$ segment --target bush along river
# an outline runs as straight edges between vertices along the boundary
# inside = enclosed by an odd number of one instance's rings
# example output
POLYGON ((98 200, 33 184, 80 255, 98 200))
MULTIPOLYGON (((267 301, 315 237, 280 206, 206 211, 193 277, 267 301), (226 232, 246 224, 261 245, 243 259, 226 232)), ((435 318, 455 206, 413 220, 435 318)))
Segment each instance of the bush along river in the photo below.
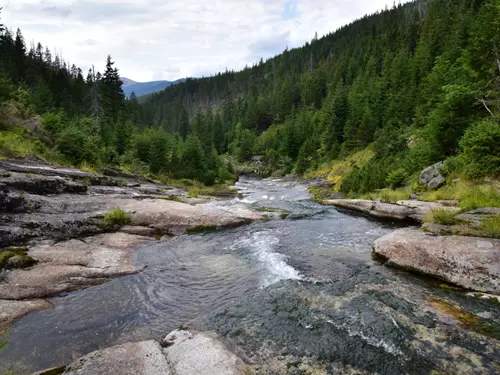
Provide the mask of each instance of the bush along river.
MULTIPOLYGON (((195 332, 214 332, 218 338, 242 364, 222 373, 276 374, 500 374, 500 307, 496 301, 434 280, 384 266, 372 258, 372 243, 397 228, 392 223, 377 221, 367 216, 349 214, 331 206, 324 206, 311 200, 305 186, 296 181, 267 179, 261 180, 242 177, 237 184, 241 196, 232 200, 212 201, 207 210, 227 210, 243 205, 263 215, 268 219, 233 228, 180 235, 138 245, 133 252, 132 263, 143 271, 117 278, 93 287, 55 296, 49 300, 53 308, 32 312, 11 324, 7 337, 8 345, 0 354, 0 364, 26 373, 69 364, 87 353, 122 344, 161 338, 180 327, 195 332)), ((184 373, 164 370, 166 374, 184 373)))

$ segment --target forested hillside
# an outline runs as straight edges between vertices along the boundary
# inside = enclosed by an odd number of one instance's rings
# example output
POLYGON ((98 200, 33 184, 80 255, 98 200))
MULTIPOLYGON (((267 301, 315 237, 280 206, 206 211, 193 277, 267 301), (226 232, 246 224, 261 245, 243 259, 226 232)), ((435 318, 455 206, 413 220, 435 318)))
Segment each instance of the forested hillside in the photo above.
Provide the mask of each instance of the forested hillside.
POLYGON ((13 32, 0 24, 0 157, 18 157, 41 158, 53 163, 72 165, 93 169, 104 166, 120 167, 130 172, 153 175, 159 178, 185 178, 198 180, 208 185, 234 179, 231 166, 219 158, 214 148, 209 146, 204 148, 196 136, 181 137, 168 133, 164 130, 143 121, 142 108, 134 94, 128 99, 124 96, 119 72, 109 55, 107 59, 105 71, 101 73, 90 69, 85 78, 81 69, 71 65, 39 43, 28 48, 20 30, 13 32))
POLYGON ((206 145, 214 144, 219 153, 230 152, 243 162, 256 153, 263 154, 268 169, 303 174, 307 171, 322 168, 332 160, 346 158, 360 150, 368 148, 364 155, 374 155, 359 168, 354 168, 342 183, 341 190, 362 193, 391 184, 399 185, 428 164, 448 158, 450 173, 458 171, 471 179, 500 173, 500 50, 500 5, 498 0, 421 0, 365 17, 301 48, 285 51, 280 55, 239 72, 228 72, 208 78, 187 81, 152 96, 144 106, 145 122, 181 135, 194 134, 206 145))
MULTIPOLYGON (((303 47, 291 50, 238 72, 230 71, 206 78, 193 79, 171 86, 140 104, 134 96, 127 100, 122 91, 118 71, 109 57, 104 74, 90 71, 85 78, 79 69, 66 63, 39 44, 27 48, 20 32, 2 31, 0 50, 0 98, 3 114, 24 119, 41 114, 40 129, 49 138, 43 145, 38 141, 36 152, 76 164, 120 166, 132 171, 179 178, 194 178, 210 184, 232 178, 231 166, 218 155, 229 154, 244 163, 254 154, 264 155, 264 170, 304 175, 331 174, 331 167, 339 160, 346 165, 335 179, 337 189, 347 193, 359 194, 390 185, 394 187, 412 182, 416 172, 432 163, 446 159, 446 172, 451 175, 458 174, 470 179, 499 176, 500 169, 500 5, 498 0, 417 0, 358 20, 322 38, 315 38, 303 47)), ((19 133, 5 119, 0 125, 6 131, 0 138, 2 152, 23 142, 19 133)))

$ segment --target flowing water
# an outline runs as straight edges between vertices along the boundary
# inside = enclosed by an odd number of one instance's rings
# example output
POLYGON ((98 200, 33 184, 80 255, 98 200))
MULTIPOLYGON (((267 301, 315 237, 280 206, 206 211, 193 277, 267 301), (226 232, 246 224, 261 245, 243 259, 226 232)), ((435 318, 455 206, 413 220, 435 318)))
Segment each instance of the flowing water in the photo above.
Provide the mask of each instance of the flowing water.
POLYGON ((411 359, 408 332, 386 310, 390 308, 408 316, 416 324, 432 327, 434 318, 419 312, 420 308, 411 304, 399 306, 400 295, 409 290, 410 297, 434 292, 432 287, 413 277, 377 265, 370 257, 372 241, 394 229, 390 226, 358 216, 352 216, 311 201, 306 188, 294 182, 242 178, 237 185, 243 195, 232 201, 220 201, 214 204, 229 205, 242 202, 259 209, 269 211, 270 220, 232 229, 196 235, 185 235, 148 244, 135 250, 135 262, 146 266, 145 270, 137 274, 114 279, 104 284, 51 299, 54 309, 29 314, 11 326, 8 337, 9 345, 0 355, 0 362, 20 362, 31 371, 66 364, 76 358, 99 348, 126 342, 153 338, 157 340, 179 326, 190 323, 201 328, 214 330, 236 342, 244 341, 247 353, 258 353, 263 340, 269 339, 281 346, 289 344, 287 351, 297 356, 310 355, 325 359, 325 347, 332 348, 335 359, 350 365, 360 360, 354 353, 361 350, 364 356, 372 355, 376 363, 386 363, 387 356, 411 359), (322 342, 317 337, 308 337, 314 325, 327 338, 335 337, 336 342, 322 342), (237 337, 244 329, 256 331, 254 339, 237 337), (288 218, 281 218, 275 213, 277 209, 289 212, 288 218), (364 293, 360 285, 377 285, 364 293), (286 310, 269 317, 269 311, 286 310), (388 283, 392 283, 389 292, 382 291, 388 283), (336 313, 324 309, 336 305, 336 313), (366 325, 369 319, 377 320, 377 324, 366 325), (250 321, 257 326, 258 331, 247 325, 250 321))

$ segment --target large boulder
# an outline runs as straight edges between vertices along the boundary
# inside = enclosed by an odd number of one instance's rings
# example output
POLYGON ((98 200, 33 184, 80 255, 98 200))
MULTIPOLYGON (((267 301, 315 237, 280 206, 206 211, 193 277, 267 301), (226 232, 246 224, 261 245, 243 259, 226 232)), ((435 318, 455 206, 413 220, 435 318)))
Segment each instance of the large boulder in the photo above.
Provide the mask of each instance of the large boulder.
POLYGON ((449 282, 469 289, 500 294, 500 240, 496 239, 459 236, 431 236, 421 230, 409 228, 405 228, 390 233, 374 241, 373 251, 387 260, 387 264, 414 270, 437 277, 449 282))
POLYGON ((166 356, 173 369, 173 374, 178 375, 234 375, 245 374, 244 370, 245 364, 241 359, 227 349, 225 345, 220 341, 215 333, 201 333, 177 330, 166 336, 161 345, 166 346, 165 351, 166 356))
POLYGON ((437 189, 445 184, 446 180, 442 175, 439 170, 439 168, 443 167, 444 163, 440 162, 426 168, 420 173, 419 180, 419 185, 426 185, 428 190, 433 190, 437 189))
MULTIPOLYGON (((229 350, 218 338, 215 333, 186 331, 177 330, 172 332, 160 343, 154 340, 122 344, 90 353, 58 371, 64 375, 106 375, 111 374, 130 375, 245 375, 245 365, 243 361, 229 350)), ((51 374, 50 370, 36 373, 40 375, 51 374)))

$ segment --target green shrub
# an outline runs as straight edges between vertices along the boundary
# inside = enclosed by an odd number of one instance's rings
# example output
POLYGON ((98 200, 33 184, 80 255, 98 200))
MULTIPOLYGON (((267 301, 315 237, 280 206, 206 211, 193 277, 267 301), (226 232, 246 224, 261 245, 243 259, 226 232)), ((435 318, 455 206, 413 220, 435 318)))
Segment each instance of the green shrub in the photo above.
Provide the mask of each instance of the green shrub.
POLYGON ((108 226, 122 225, 126 225, 131 223, 131 219, 130 215, 126 212, 119 208, 117 208, 110 211, 105 214, 103 219, 103 223, 108 226))
POLYGON ((496 176, 500 175, 500 124, 492 120, 484 120, 467 129, 460 143, 461 151, 461 156, 464 162, 466 175, 470 178, 479 178, 487 176, 496 176))
POLYGON ((394 170, 388 174, 386 181, 393 189, 402 186, 407 176, 407 174, 404 168, 399 168, 395 170, 394 170))
POLYGON ((96 141, 86 130, 74 125, 72 125, 62 130, 56 142, 56 149, 70 162, 75 165, 85 162, 94 163, 98 157, 98 151, 96 147, 96 141))
POLYGON ((456 217, 457 213, 458 212, 444 209, 432 209, 427 215, 424 222, 446 225, 453 225, 457 222, 456 217))
POLYGON ((49 112, 44 115, 42 119, 42 125, 44 130, 48 133, 53 136, 59 133, 64 126, 64 114, 61 112, 49 112))

